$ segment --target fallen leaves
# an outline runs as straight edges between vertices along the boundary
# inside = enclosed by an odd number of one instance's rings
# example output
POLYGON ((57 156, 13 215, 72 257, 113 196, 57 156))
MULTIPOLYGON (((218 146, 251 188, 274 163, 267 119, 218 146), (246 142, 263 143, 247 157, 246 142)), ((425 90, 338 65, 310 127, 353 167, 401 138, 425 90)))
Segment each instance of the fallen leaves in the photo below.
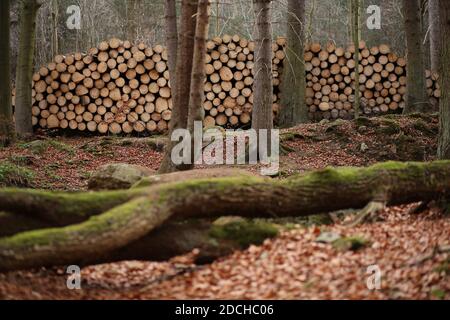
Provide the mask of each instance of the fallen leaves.
MULTIPOLYGON (((192 264, 197 251, 163 262, 127 261, 86 267, 82 271, 82 290, 68 290, 66 286, 67 275, 62 268, 13 272, 0 274, 0 298, 5 299, 450 299, 450 252, 438 249, 450 246, 450 219, 435 208, 428 208, 419 214, 410 214, 417 203, 406 206, 390 207, 377 213, 382 221, 353 227, 344 226, 345 220, 328 226, 301 228, 285 231, 276 238, 264 241, 261 246, 250 246, 246 251, 238 251, 209 265, 200 267, 192 264), (369 290, 367 286, 367 267, 377 265, 381 271, 381 290, 369 290), (341 239, 352 240, 341 250, 332 244, 341 239), (360 250, 351 250, 356 238, 360 250)), ((147 144, 139 143, 122 143, 103 138, 79 138, 56 138, 61 142, 71 146, 74 152, 68 154, 51 146, 38 156, 25 149, 16 146, 0 150, 0 160, 22 160, 24 165, 36 171, 36 186, 41 188, 77 190, 86 188, 86 175, 100 165, 113 162, 122 162, 141 165, 157 170, 163 154, 147 144)), ((296 151, 281 157, 281 170, 288 175, 306 170, 323 168, 327 166, 363 166, 371 164, 382 158, 396 160, 401 150, 390 140, 391 136, 381 136, 375 127, 366 127, 362 130, 353 123, 345 121, 331 130, 324 124, 309 124, 293 129, 296 134, 284 142, 296 151), (362 144, 368 148, 361 152, 362 144)), ((425 135, 414 129, 414 118, 398 119, 401 131, 414 139, 414 143, 425 150, 436 148, 436 136, 425 135)), ((434 158, 431 154, 425 154, 425 160, 434 158)), ((251 166, 251 170, 258 171, 258 166, 251 166)), ((437 122, 433 120, 432 126, 437 127, 437 122)))

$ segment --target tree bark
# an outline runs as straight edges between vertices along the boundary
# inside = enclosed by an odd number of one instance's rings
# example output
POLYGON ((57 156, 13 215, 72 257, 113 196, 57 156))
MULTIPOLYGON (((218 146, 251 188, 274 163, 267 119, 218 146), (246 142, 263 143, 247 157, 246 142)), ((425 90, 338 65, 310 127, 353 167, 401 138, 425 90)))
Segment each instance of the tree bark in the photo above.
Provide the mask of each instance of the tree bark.
POLYGON ((431 71, 438 71, 439 67, 441 51, 440 42, 441 44, 441 38, 439 16, 439 0, 428 0, 429 21, 430 29, 430 49, 431 71))
POLYGON ((12 117, 11 86, 10 41, 10 4, 9 0, 5 0, 0 2, 0 146, 9 144, 14 139, 14 126, 12 117))
POLYGON ((287 39, 287 56, 284 68, 284 75, 281 84, 281 106, 279 124, 283 127, 291 127, 301 123, 305 123, 309 121, 308 112, 305 99, 305 90, 306 86, 304 58, 305 36, 305 0, 288 0, 287 17, 288 30, 287 39))
MULTIPOLYGON (((438 161, 430 163, 402 163, 390 162, 378 164, 367 168, 346 168, 334 169, 330 168, 281 180, 273 180, 266 178, 233 177, 209 179, 201 179, 170 183, 137 190, 123 191, 123 195, 132 192, 131 199, 83 222, 65 227, 22 232, 8 237, 0 238, 0 270, 7 270, 95 261, 151 235, 157 228, 170 221, 204 218, 208 219, 231 214, 246 217, 273 217, 304 216, 350 208, 361 208, 373 201, 382 201, 390 205, 395 205, 447 197, 450 189, 450 161, 438 161)), ((35 191, 22 190, 22 194, 34 193, 27 206, 34 207, 29 213, 35 216, 42 212, 36 202, 45 203, 42 198, 49 195, 37 195, 35 191)), ((66 198, 81 197, 88 194, 65 194, 66 198)), ((4 207, 3 200, 0 204, 0 211, 7 211, 11 206, 4 207)), ((54 211, 64 210, 63 206, 57 206, 54 211)), ((20 191, 14 190, 5 190, 11 194, 20 191)))
POLYGON ((175 91, 175 85, 176 76, 175 72, 176 68, 178 40, 177 14, 176 7, 176 0, 166 0, 165 5, 165 25, 166 39, 166 43, 168 54, 168 66, 171 77, 170 82, 172 90, 175 91))
POLYGON ((355 63, 355 67, 354 92, 355 96, 354 107, 354 113, 355 111, 354 117, 357 118, 359 117, 360 107, 360 83, 359 79, 360 73, 359 74, 360 57, 360 53, 359 46, 361 29, 360 26, 360 13, 361 5, 360 0, 351 0, 352 30, 352 38, 355 49, 354 58, 355 63))
POLYGON ((127 40, 128 40, 134 43, 136 41, 138 34, 138 22, 139 10, 138 6, 139 4, 139 0, 127 0, 126 3, 126 34, 127 40))
POLYGON ((52 49, 53 57, 59 54, 59 50, 58 29, 58 23, 59 13, 58 0, 52 0, 51 6, 52 26, 52 49))
POLYGON ((428 104, 428 99, 426 91, 424 56, 424 51, 422 43, 421 13, 420 0, 403 0, 404 20, 408 61, 407 68, 407 81, 406 104, 404 110, 404 114, 426 111, 426 107, 428 104))
MULTIPOLYGON (((196 27, 196 17, 198 0, 182 0, 180 27, 178 37, 177 60, 176 69, 175 73, 177 78, 175 90, 172 90, 173 108, 171 121, 169 127, 169 137, 176 129, 187 129, 188 122, 190 90, 192 73, 193 56, 195 31, 196 27)), ((193 164, 186 164, 177 166, 172 162, 171 155, 173 147, 179 142, 170 141, 166 149, 159 171, 161 173, 167 173, 182 170, 187 170, 192 168, 193 164)))
POLYGON ((32 85, 33 61, 35 48, 36 26, 36 18, 37 12, 41 4, 39 0, 22 0, 21 5, 19 26, 19 49, 16 79, 16 94, 15 117, 15 122, 17 134, 24 136, 28 136, 33 134, 31 109, 32 105, 32 85))
POLYGON ((256 130, 265 129, 269 130, 273 128, 273 118, 272 105, 273 101, 272 70, 272 37, 271 14, 271 0, 253 0, 256 19, 255 40, 255 54, 254 77, 253 94, 254 92, 254 101, 252 113, 252 128, 256 130))
POLYGON ((210 0, 199 0, 198 5, 196 29, 195 37, 191 83, 189 104, 188 127, 193 139, 194 127, 194 122, 198 121, 202 123, 204 116, 203 108, 205 75, 206 54, 207 52, 206 44, 209 28, 210 4, 210 0))
POLYGON ((450 159, 450 77, 448 73, 450 69, 450 42, 448 36, 450 33, 450 2, 441 0, 439 3, 439 19, 441 34, 441 47, 439 67, 441 95, 439 103, 440 115, 440 131, 438 151, 438 157, 441 159, 450 159))

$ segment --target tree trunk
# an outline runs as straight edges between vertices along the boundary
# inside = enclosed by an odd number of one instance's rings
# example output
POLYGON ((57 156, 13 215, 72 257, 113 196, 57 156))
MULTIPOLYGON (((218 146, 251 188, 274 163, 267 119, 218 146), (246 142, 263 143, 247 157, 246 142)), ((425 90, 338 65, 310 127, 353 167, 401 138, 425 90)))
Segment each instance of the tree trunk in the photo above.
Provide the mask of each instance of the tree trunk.
POLYGON ((284 76, 281 85, 281 106, 279 124, 283 127, 291 127, 301 123, 305 123, 309 121, 308 110, 305 99, 305 90, 306 86, 304 58, 305 36, 305 0, 288 0, 287 19, 288 28, 287 41, 287 57, 285 61, 284 76))
POLYGON ((12 117, 11 91, 10 48, 10 4, 9 0, 5 0, 0 2, 0 146, 9 144, 14 137, 14 127, 12 117))
POLYGON ((406 104, 404 110, 404 114, 407 114, 415 112, 424 112, 428 103, 428 99, 426 91, 424 56, 424 51, 422 43, 421 15, 420 0, 403 0, 404 20, 406 39, 408 63, 407 66, 407 81, 406 104))
POLYGON ((58 29, 58 23, 59 13, 58 0, 52 0, 51 6, 52 6, 51 10, 52 22, 52 49, 53 57, 59 54, 59 50, 58 29))
POLYGON ((438 157, 441 159, 450 159, 450 77, 448 73, 450 69, 450 43, 449 39, 450 29, 450 2, 441 0, 439 3, 439 18, 441 34, 441 41, 440 64, 439 68, 441 93, 439 109, 440 109, 440 133, 438 151, 438 157))
POLYGON ((430 29, 430 49, 431 71, 439 71, 439 63, 441 52, 440 44, 441 38, 439 16, 439 0, 428 0, 429 21, 430 29))
POLYGON ((170 82, 172 90, 175 91, 175 87, 176 73, 175 75, 177 57, 178 35, 176 1, 174 0, 166 0, 165 5, 165 23, 166 39, 166 43, 168 54, 168 66, 171 77, 170 78, 170 82))
POLYGON ((252 128, 256 130, 265 129, 269 130, 273 128, 273 114, 272 109, 273 97, 272 74, 272 38, 271 15, 271 0, 253 0, 256 19, 255 42, 255 52, 254 79, 253 91, 254 97, 254 101, 252 113, 252 128))
MULTIPOLYGON (((190 90, 191 82, 195 32, 196 26, 197 0, 182 0, 180 27, 178 37, 177 60, 176 69, 175 73, 177 78, 175 90, 172 90, 173 107, 171 120, 169 130, 169 137, 176 129, 187 129, 188 122, 190 90)), ((179 170, 185 170, 193 168, 193 164, 186 164, 177 166, 172 162, 171 155, 173 147, 179 142, 170 141, 166 149, 159 171, 161 173, 167 173, 179 170)))
POLYGON ((36 26, 36 18, 37 12, 41 4, 36 0, 22 0, 20 13, 19 42, 19 49, 16 80, 16 94, 15 117, 16 130, 19 135, 28 136, 33 134, 31 109, 32 107, 32 86, 33 62, 35 48, 36 26))
POLYGON ((203 107, 205 75, 206 53, 207 53, 206 44, 209 28, 210 4, 210 0, 199 0, 198 4, 197 19, 195 38, 193 58, 192 74, 191 81, 189 106, 188 127, 193 139, 194 127, 194 122, 198 121, 202 123, 204 116, 203 107))
POLYGON ((138 6, 139 4, 139 0, 127 0, 126 3, 126 34, 127 40, 131 41, 133 43, 137 40, 138 32, 137 27, 138 29, 138 17, 140 13, 139 10, 138 6))
MULTIPOLYGON (((223 178, 201 179, 170 183, 121 192, 123 198, 126 194, 131 199, 127 201, 121 200, 118 205, 83 222, 65 227, 22 232, 8 237, 0 238, 0 270, 8 270, 65 264, 88 263, 127 247, 150 235, 159 227, 173 221, 204 218, 209 219, 230 214, 246 217, 273 217, 304 216, 350 208, 360 208, 373 201, 382 201, 389 205, 396 205, 442 198, 450 188, 450 161, 438 161, 430 163, 402 163, 390 162, 378 164, 367 168, 348 168, 334 169, 330 168, 281 180, 273 180, 266 178, 239 176, 223 178)), ((54 193, 41 193, 35 191, 7 189, 0 192, 5 199, 16 198, 15 203, 20 203, 22 208, 16 208, 0 200, 0 210, 36 219, 41 215, 47 216, 47 211, 43 206, 54 193), (27 201, 16 201, 25 196, 27 201)), ((80 215, 96 206, 97 201, 87 205, 86 198, 101 197, 106 201, 108 195, 104 193, 66 194, 62 198, 60 193, 59 199, 64 198, 65 203, 76 202, 74 198, 85 199, 80 215)), ((53 206, 53 216, 57 217, 67 211, 66 205, 61 204, 53 206)))
POLYGON ((360 0, 351 0, 352 30, 352 37, 353 43, 355 50, 354 57, 355 65, 354 88, 355 99, 354 104, 354 113, 355 111, 354 117, 357 118, 359 117, 360 107, 360 83, 359 78, 360 74, 359 70, 360 60, 360 52, 359 48, 361 27, 360 29, 360 6, 361 8, 360 0))

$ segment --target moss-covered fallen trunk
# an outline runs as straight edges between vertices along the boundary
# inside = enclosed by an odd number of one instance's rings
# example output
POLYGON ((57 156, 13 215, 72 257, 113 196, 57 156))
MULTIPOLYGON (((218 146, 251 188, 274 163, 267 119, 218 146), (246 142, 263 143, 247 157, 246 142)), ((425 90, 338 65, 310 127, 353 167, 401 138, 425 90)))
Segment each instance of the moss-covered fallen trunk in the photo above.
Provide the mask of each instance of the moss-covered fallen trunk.
POLYGON ((365 168, 331 168, 292 177, 285 180, 270 180, 258 177, 244 176, 193 180, 168 183, 116 193, 95 193, 61 194, 22 190, 4 190, 0 192, 0 211, 31 216, 35 218, 51 219, 60 215, 74 215, 88 219, 79 223, 57 228, 42 229, 23 232, 0 239, 0 270, 4 270, 95 261, 109 259, 114 252, 126 252, 128 248, 148 237, 161 226, 173 221, 204 218, 209 219, 229 215, 247 217, 278 217, 303 216, 350 208, 360 208, 372 201, 380 201, 390 204, 400 204, 435 199, 446 195, 450 189, 450 160, 430 163, 404 163, 388 162, 365 168), (47 205, 48 199, 52 199, 51 206, 47 205), (77 205, 81 198, 83 205, 77 205), (68 209, 67 204, 74 207, 68 209))

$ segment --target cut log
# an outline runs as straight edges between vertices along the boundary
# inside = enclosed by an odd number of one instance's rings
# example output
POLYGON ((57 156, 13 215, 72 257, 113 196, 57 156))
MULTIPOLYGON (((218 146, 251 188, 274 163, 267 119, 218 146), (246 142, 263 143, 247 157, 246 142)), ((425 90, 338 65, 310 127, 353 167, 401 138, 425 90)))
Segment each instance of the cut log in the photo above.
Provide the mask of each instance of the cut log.
POLYGON ((149 188, 143 187, 127 191, 104 193, 67 194, 9 189, 0 191, 0 209, 12 215, 19 214, 39 222, 53 228, 30 232, 26 231, 0 238, 0 267, 1 271, 66 264, 81 264, 114 260, 111 256, 118 251, 126 252, 128 247, 138 244, 156 231, 158 227, 171 221, 199 218, 211 218, 231 214, 246 217, 283 217, 314 214, 350 208, 361 208, 374 200, 394 205, 438 199, 450 188, 450 163, 445 161, 430 163, 398 163, 390 162, 366 168, 327 169, 274 182, 262 178, 243 176, 227 178, 182 181, 178 180, 149 188), (328 194, 333 194, 337 201, 324 201, 328 194), (80 200, 83 204, 84 212, 79 212, 80 200), (285 195, 280 203, 279 191, 285 195))

